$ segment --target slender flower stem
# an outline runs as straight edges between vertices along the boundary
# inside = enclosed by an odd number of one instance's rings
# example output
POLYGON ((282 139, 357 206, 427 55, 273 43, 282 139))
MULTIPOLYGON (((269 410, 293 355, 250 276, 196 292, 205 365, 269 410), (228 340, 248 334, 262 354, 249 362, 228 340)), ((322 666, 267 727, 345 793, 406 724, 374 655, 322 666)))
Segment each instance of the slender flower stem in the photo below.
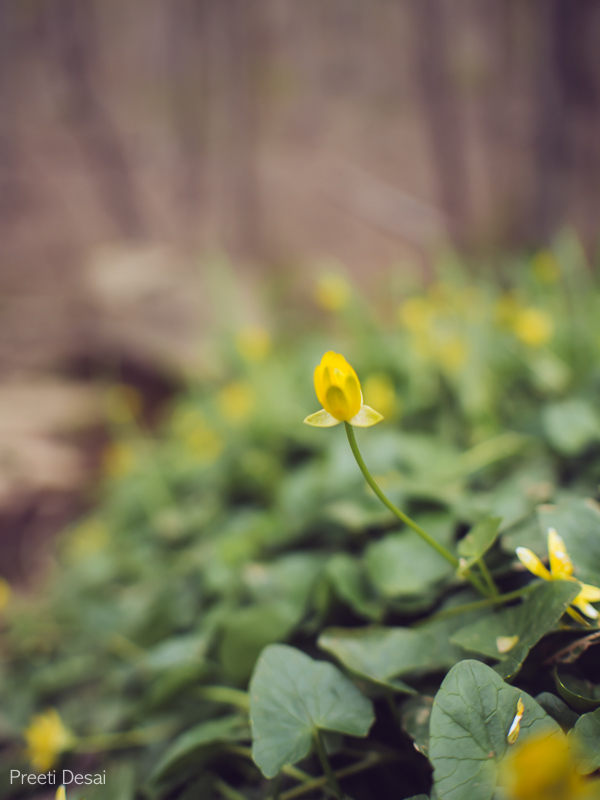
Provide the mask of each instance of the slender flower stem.
MULTIPOLYGON (((457 570, 459 566, 459 560, 449 550, 436 540, 408 516, 390 501, 380 488, 366 465, 358 447, 353 428, 349 423, 345 422, 345 428, 350 447, 357 463, 367 483, 379 499, 394 515, 411 528, 430 546, 457 570)), ((468 570, 464 570, 462 575, 482 594, 488 597, 490 593, 477 577, 468 570)))
MULTIPOLYGON (((390 757, 374 755, 368 756, 361 761, 343 768, 334 773, 337 779, 343 778, 375 767, 389 760, 390 757)), ((327 776, 312 779, 312 780, 302 785, 286 791, 279 795, 279 800, 292 800, 305 794, 313 791, 324 786, 327 781, 327 776)))
POLYGON ((488 587, 490 591, 491 597, 497 597, 499 593, 498 589, 488 568, 483 557, 482 557, 476 561, 479 567, 483 576, 484 580, 488 587))
POLYGON ((318 755, 329 785, 333 792, 337 800, 343 800, 343 794, 338 781, 333 771, 327 755, 321 732, 321 731, 317 729, 314 736, 317 753, 318 755))
POLYGON ((517 589, 507 593, 485 598, 469 603, 459 605, 436 612, 421 623, 417 623, 417 626, 433 621, 450 617, 487 607, 497 605, 501 605, 529 594, 535 587, 535 581, 522 588, 517 589))

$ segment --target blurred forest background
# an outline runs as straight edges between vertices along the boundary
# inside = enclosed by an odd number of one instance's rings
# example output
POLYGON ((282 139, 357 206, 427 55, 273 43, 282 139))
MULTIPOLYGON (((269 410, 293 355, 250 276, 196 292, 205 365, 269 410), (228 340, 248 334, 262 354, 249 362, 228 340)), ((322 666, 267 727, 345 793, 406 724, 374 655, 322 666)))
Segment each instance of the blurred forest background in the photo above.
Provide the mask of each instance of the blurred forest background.
POLYGON ((22 531, 44 531, 73 510, 73 500, 93 470, 94 450, 71 442, 71 431, 82 428, 93 441, 101 414, 90 378, 105 375, 140 386, 149 398, 159 398, 198 366, 199 340, 216 315, 206 298, 204 263, 227 255, 252 317, 257 314, 253 288, 273 274, 302 285, 324 259, 337 260, 357 279, 415 262, 425 268, 439 247, 450 244, 466 255, 493 261, 494 254, 541 248, 565 225, 573 226, 590 255, 598 240, 597 188, 600 182, 600 4, 594 0, 368 0, 51 0, 6 0, 0 4, 0 212, 2 313, 0 317, 0 372, 6 380, 0 392, 0 506, 4 528, 14 534, 1 539, 4 565, 17 563, 22 531))

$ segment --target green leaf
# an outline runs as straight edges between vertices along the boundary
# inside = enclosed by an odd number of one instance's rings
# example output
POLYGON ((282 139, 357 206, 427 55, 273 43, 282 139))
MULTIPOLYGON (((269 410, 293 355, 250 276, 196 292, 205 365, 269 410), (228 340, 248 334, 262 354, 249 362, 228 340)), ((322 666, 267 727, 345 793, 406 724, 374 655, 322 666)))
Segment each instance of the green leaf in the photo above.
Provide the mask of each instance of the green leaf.
POLYGON ((261 651, 266 645, 285 639, 297 623, 299 616, 296 609, 288 604, 279 602, 270 604, 262 603, 239 610, 224 623, 222 636, 219 647, 219 656, 225 671, 230 678, 239 683, 246 681, 250 675, 261 651))
POLYGON ((520 604, 494 612, 459 630, 451 636, 451 641, 467 650, 500 660, 497 670, 504 678, 516 674, 531 648, 547 633, 554 629, 570 603, 579 592, 579 585, 572 581, 540 582, 520 604), (518 637, 514 645, 503 653, 503 645, 512 637, 518 637))
POLYGON ((429 733, 430 719, 433 701, 433 697, 416 695, 407 699, 402 705, 401 710, 401 721, 403 729, 406 731, 413 741, 413 745, 416 750, 427 757, 429 750, 429 733))
POLYGON ((452 573, 451 565, 415 534, 411 530, 402 533, 389 535, 368 546, 366 553, 366 568, 371 580, 380 593, 386 597, 394 597, 418 595, 426 589, 442 580, 452 573))
POLYGON ((359 615, 376 621, 383 616, 383 608, 381 600, 377 601, 372 595, 362 564, 359 560, 345 553, 339 553, 332 557, 326 565, 326 572, 331 581, 334 591, 344 601, 359 615))
POLYGON ((469 532, 466 536, 459 541, 457 549, 459 556, 467 560, 465 566, 469 567, 482 557, 493 545, 498 536, 500 525, 503 520, 499 517, 489 517, 478 522, 469 532))
POLYGON ((581 452, 591 444, 600 440, 600 421, 596 409, 589 403, 581 399, 574 398, 548 405, 542 412, 542 423, 547 437, 554 448, 564 455, 572 456, 581 452))
POLYGON ((591 773, 600 768, 600 708, 595 711, 584 714, 577 721, 572 731, 568 734, 570 741, 574 744, 578 757, 580 770, 585 774, 591 773))
POLYGON ((434 670, 440 667, 435 637, 416 629, 400 628, 367 627, 356 629, 333 628, 325 630, 319 638, 318 643, 320 647, 333 655, 348 669, 362 677, 396 691, 414 693, 414 689, 402 681, 397 680, 399 676, 413 673, 421 673, 434 670))
POLYGON ((265 648, 258 661, 250 685, 250 718, 253 738, 252 755, 255 762, 267 778, 274 777, 285 764, 294 764, 309 754, 314 736, 319 729, 339 732, 360 737, 366 736, 374 720, 372 703, 331 663, 315 661, 297 649, 284 645, 275 644, 265 648))
POLYGON ((581 712, 597 709, 600 705, 600 686, 576 675, 571 674, 564 669, 559 669, 558 667, 554 669, 553 674, 557 690, 563 699, 574 709, 581 712))
POLYGON ((491 800, 497 784, 498 765, 509 747, 506 737, 516 712, 517 704, 520 697, 524 705, 519 741, 526 739, 533 733, 550 732, 561 733, 560 728, 528 694, 507 684, 489 667, 477 661, 465 660, 454 666, 444 680, 435 698, 431 715, 429 756, 434 768, 434 787, 441 800, 491 800))
POLYGON ((550 692, 542 692, 534 698, 542 707, 561 727, 565 731, 571 729, 578 719, 578 715, 560 698, 550 692))
POLYGON ((168 773, 181 768, 184 762, 193 757, 197 759, 200 750, 226 742, 243 740, 248 738, 249 732, 245 718, 238 715, 231 715, 201 723, 180 735, 165 752, 152 773, 151 780, 156 782, 162 780, 168 773))

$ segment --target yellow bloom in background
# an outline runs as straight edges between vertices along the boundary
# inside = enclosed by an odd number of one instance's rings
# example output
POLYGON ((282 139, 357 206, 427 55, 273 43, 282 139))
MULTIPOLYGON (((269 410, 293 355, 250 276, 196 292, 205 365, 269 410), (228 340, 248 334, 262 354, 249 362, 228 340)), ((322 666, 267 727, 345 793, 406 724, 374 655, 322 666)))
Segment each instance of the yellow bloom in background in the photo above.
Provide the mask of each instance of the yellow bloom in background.
POLYGON ((494 314, 496 322, 500 325, 510 328, 512 327, 517 316, 522 307, 519 302, 515 293, 510 291, 501 295, 496 302, 494 308, 494 314))
POLYGON ((188 432, 182 441, 186 449, 194 456, 203 462, 210 463, 216 461, 223 449, 223 439, 214 431, 208 427, 199 427, 188 432))
POLYGON ((435 304, 426 298, 421 296, 417 296, 405 300, 400 307, 398 313, 399 322, 408 330, 414 334, 421 334, 430 331, 434 323, 436 313, 435 304))
POLYGON ((0 613, 4 610, 8 604, 12 595, 12 590, 10 584, 4 578, 0 577, 0 613))
POLYGON ((240 381, 233 381, 223 387, 217 395, 217 404, 220 412, 224 418, 232 422, 241 422, 248 418, 254 407, 256 400, 254 390, 248 382, 239 380, 240 381))
POLYGON ((263 361, 268 355, 272 346, 270 334, 265 328, 257 325, 243 327, 238 333, 236 337, 236 346, 238 351, 243 358, 250 362, 258 362, 263 361))
POLYGON ((560 269, 557 260, 551 251, 547 250, 543 250, 535 254, 532 263, 532 270, 537 280, 541 283, 551 284, 556 283, 560 276, 560 269))
POLYGON ((108 388, 106 395, 106 414, 109 420, 115 424, 127 424, 133 422, 140 416, 143 406, 142 398, 139 392, 134 388, 125 384, 118 384, 108 388))
POLYGON ((517 311, 513 323, 513 330, 518 339, 530 347, 540 347, 547 343, 552 337, 554 329, 553 321, 549 314, 540 309, 532 307, 526 307, 517 311))
POLYGON ((384 418, 377 411, 364 404, 360 383, 355 371, 342 355, 329 350, 323 356, 314 373, 314 383, 317 396, 323 408, 305 418, 304 423, 317 427, 330 427, 345 421, 359 427, 369 427, 379 422, 384 418))
POLYGON ((66 543, 66 549, 68 557, 73 561, 78 561, 100 552, 107 546, 109 539, 109 531, 105 523, 98 519, 88 519, 83 522, 73 529, 66 543))
POLYGON ((384 418, 390 419, 400 414, 399 400, 397 396, 393 382, 386 373, 374 373, 369 376, 364 383, 364 394, 370 405, 379 409, 384 418))
POLYGON ((135 465, 136 459, 136 455, 134 449, 130 444, 120 441, 115 441, 107 445, 102 456, 102 471, 105 476, 109 478, 119 478, 123 477, 132 471, 135 465))
POLYGON ((438 364, 441 367, 449 373, 454 374, 463 366, 467 358, 467 345, 463 337, 458 334, 451 334, 438 343, 434 350, 434 359, 438 364))
POLYGON ((55 800, 66 800, 66 791, 64 785, 63 785, 58 788, 55 796, 55 800))
POLYGON ((580 800, 598 798, 598 781, 588 781, 578 773, 576 760, 566 736, 559 732, 537 736, 533 736, 511 749, 501 765, 500 772, 500 783, 506 793, 507 800, 580 800))
POLYGON ((315 300, 318 306, 327 311, 334 312, 338 311, 347 306, 351 297, 351 287, 347 280, 339 274, 331 273, 325 273, 317 278, 314 289, 314 294, 315 300))
MULTIPOLYGON (((522 564, 533 574, 545 580, 571 580, 577 582, 581 589, 580 593, 575 597, 571 604, 589 618, 595 619, 599 618, 599 612, 590 603, 600 601, 600 587, 582 583, 573 577, 574 568, 563 541, 555 529, 551 528, 548 531, 548 546, 550 570, 546 568, 540 559, 527 547, 518 547, 515 552, 522 564)), ((579 615, 569 606, 568 613, 575 619, 580 620, 579 615)))
POLYGON ((33 717, 24 733, 26 744, 26 754, 34 770, 38 772, 45 772, 53 767, 61 753, 69 748, 74 740, 73 735, 63 723, 56 709, 50 709, 33 717))

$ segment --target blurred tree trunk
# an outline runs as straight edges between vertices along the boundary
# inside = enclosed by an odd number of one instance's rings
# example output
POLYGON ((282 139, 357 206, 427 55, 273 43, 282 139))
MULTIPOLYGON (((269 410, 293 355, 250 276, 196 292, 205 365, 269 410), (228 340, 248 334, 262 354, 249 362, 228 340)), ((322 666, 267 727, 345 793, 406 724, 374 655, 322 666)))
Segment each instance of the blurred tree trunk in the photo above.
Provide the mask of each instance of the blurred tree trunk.
POLYGON ((175 205, 185 218, 184 229, 195 230, 201 214, 209 200, 207 193, 206 161, 209 132, 208 124, 210 108, 209 84, 210 54, 210 0, 174 0, 167 5, 167 74, 168 78, 167 99, 171 107, 171 119, 175 135, 176 156, 174 173, 175 193, 175 205))
POLYGON ((65 119, 86 157, 105 211, 109 215, 118 231, 125 236, 139 236, 144 230, 141 206, 126 153, 108 110, 103 103, 95 86, 95 75, 98 45, 94 1, 58 0, 48 6, 47 13, 52 33, 52 43, 57 64, 62 73, 63 103, 62 109, 65 119))
POLYGON ((220 0, 212 8, 216 12, 224 46, 222 64, 224 109, 226 122, 223 165, 225 184, 225 198, 227 206, 225 217, 231 225, 227 237, 234 250, 258 258, 263 252, 261 201, 258 158, 259 154, 259 116, 258 111, 260 101, 258 79, 259 60, 262 56, 264 41, 262 34, 262 3, 250 3, 246 0, 220 0))
POLYGON ((17 99, 19 87, 15 79, 19 64, 19 32, 15 23, 15 8, 12 4, 0 2, 0 213, 7 221, 13 219, 20 211, 25 201, 25 190, 21 177, 21 157, 14 128, 14 122, 18 109, 17 99))
POLYGON ((446 217, 450 236, 459 244, 464 241, 468 210, 468 190, 467 165, 465 153, 465 134, 460 113, 459 95, 449 68, 449 50, 443 0, 411 0, 411 4, 416 55, 417 77, 420 93, 420 100, 429 139, 431 156, 438 187, 440 207, 446 217))
POLYGON ((582 188, 592 186, 597 187, 600 176, 600 131, 599 127, 600 83, 598 60, 599 6, 595 0, 549 0, 540 9, 538 21, 540 28, 540 57, 538 61, 538 90, 534 99, 537 103, 536 126, 536 191, 532 232, 535 239, 546 239, 569 214, 570 191, 575 177, 583 184, 582 188))

